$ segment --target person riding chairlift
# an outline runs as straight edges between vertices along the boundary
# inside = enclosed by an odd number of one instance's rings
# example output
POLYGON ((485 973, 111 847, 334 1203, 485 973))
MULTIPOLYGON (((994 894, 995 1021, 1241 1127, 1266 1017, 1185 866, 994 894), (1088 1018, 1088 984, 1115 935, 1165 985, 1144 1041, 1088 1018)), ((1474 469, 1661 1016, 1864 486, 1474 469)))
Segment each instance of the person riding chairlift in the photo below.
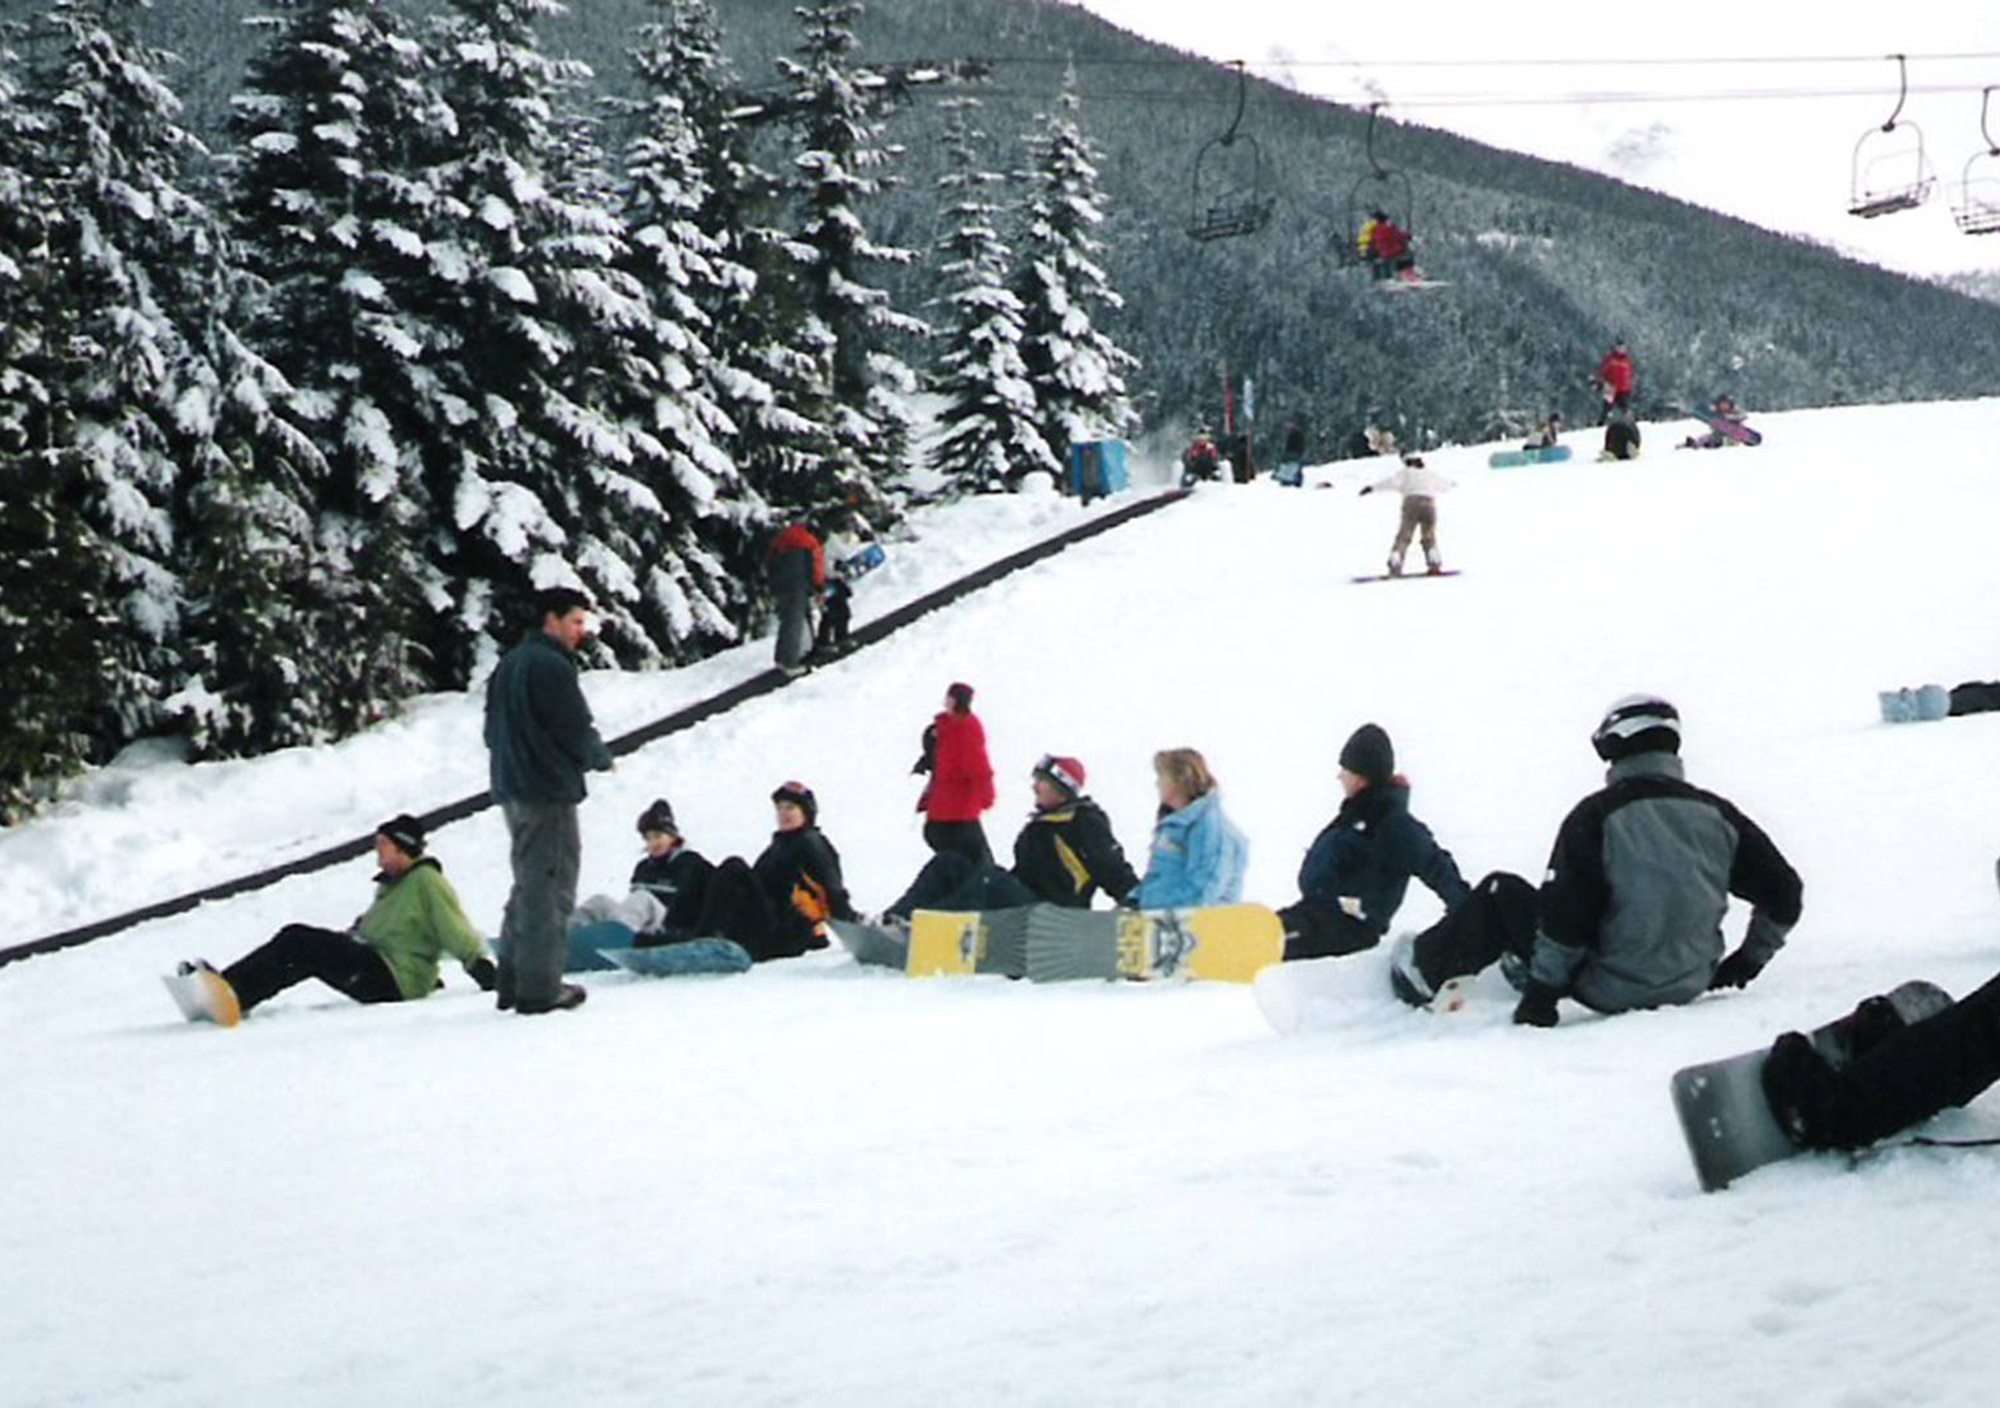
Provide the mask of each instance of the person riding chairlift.
POLYGON ((1397 225, 1387 212, 1378 208, 1371 211, 1357 238, 1357 248, 1369 264, 1372 277, 1380 282, 1394 277, 1412 281, 1416 279, 1410 234, 1397 225))

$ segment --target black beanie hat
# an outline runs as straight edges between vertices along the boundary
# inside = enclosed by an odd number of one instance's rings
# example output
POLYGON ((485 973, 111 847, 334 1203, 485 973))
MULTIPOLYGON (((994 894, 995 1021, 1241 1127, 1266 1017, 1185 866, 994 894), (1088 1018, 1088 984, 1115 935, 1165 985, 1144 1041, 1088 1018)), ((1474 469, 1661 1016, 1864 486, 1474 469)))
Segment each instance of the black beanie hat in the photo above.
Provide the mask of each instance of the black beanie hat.
POLYGON ((386 837, 407 855, 414 859, 423 855, 426 842, 426 834, 422 823, 416 818, 408 814, 401 814, 377 826, 375 834, 386 837))
POLYGON ((655 832, 677 837, 681 834, 669 802, 663 798, 657 798, 642 811, 637 820, 637 830, 642 834, 655 832))
POLYGON ((1395 773, 1393 745, 1387 733, 1373 722, 1363 724, 1350 736, 1339 755, 1339 766, 1364 778, 1372 785, 1386 784, 1395 773))
POLYGON ((770 796, 773 803, 788 802, 795 804, 804 812, 808 825, 816 824, 817 812, 817 802, 813 791, 805 784, 795 781, 789 781, 780 785, 770 796))
POLYGON ((961 710, 966 710, 970 708, 974 695, 973 685, 961 682, 954 682, 948 687, 947 697, 956 703, 961 710))

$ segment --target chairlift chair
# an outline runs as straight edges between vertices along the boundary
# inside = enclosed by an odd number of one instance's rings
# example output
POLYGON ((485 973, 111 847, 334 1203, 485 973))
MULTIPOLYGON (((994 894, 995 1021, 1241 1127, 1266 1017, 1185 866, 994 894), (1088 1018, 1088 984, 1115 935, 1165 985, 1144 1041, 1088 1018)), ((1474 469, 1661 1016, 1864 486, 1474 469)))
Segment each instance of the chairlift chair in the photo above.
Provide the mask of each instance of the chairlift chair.
POLYGON ((1227 131, 1205 143, 1198 153, 1191 174, 1191 209, 1186 231, 1189 237, 1201 243, 1256 233, 1268 223, 1276 201, 1271 193, 1259 144, 1252 135, 1240 131, 1247 91, 1247 78, 1242 60, 1234 61, 1238 79, 1235 111, 1227 131))
POLYGON ((1989 99, 1995 88, 1982 89, 1981 132, 1987 147, 1969 158, 1963 170, 1954 218, 1959 229, 1968 234, 2000 233, 2000 144, 1994 141, 1987 123, 1989 99))
POLYGON ((1915 123, 1898 121, 1907 96, 1907 68, 1905 55, 1891 55, 1899 65, 1899 94, 1894 110, 1882 125, 1864 132, 1854 148, 1848 214, 1870 219, 1916 208, 1928 200, 1935 188, 1935 178, 1926 153, 1921 129, 1915 123))

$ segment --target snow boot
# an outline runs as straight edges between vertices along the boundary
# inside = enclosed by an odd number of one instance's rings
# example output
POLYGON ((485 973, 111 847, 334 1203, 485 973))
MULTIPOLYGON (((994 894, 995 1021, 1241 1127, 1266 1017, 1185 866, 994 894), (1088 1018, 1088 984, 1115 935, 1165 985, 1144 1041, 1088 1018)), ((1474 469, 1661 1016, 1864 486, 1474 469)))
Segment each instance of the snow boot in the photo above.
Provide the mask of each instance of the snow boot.
POLYGON ((554 999, 547 1003, 526 1004, 515 1000, 514 1009, 518 1015, 539 1015, 560 1010, 571 1010, 581 1006, 587 998, 587 990, 580 985, 565 983, 560 986, 554 999))
POLYGON ((1841 1097, 1839 1075, 1808 1038, 1796 1031, 1782 1034, 1770 1049, 1761 1071, 1761 1082, 1772 1113, 1789 1138, 1804 1149, 1838 1148, 1835 1134, 1841 1097))
POLYGON ((1404 931, 1396 936, 1390 949, 1390 976, 1392 988, 1400 999, 1411 1006, 1439 1013, 1456 1012, 1464 1006, 1473 979, 1469 976, 1454 978, 1434 986, 1423 974, 1415 956, 1416 934, 1404 931))

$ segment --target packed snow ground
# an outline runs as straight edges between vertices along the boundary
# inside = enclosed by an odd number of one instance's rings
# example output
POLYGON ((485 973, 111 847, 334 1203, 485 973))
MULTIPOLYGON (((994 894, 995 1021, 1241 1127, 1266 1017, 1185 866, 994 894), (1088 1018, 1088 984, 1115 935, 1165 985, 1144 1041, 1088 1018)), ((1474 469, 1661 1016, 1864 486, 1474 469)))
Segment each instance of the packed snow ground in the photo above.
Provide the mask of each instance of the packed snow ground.
MULTIPOLYGON (((909 981, 827 953, 720 981, 597 980, 584 1010, 528 1022, 500 1016, 455 971, 433 1001, 373 1010, 300 988, 230 1032, 181 1024, 156 976, 183 955, 228 961, 290 919, 340 924, 367 900, 362 861, 0 972, 0 1356, 7 1404, 1461 1403, 1985 1403, 2000 1295, 2000 1153, 1895 1149, 1864 1160, 1794 1159, 1715 1196, 1698 1193, 1665 1092, 1675 1067, 1758 1044, 1913 975, 1965 992, 1999 967, 2000 715, 1884 726, 1878 688, 2000 676, 2000 560, 1986 542, 2000 509, 2000 401, 1761 416, 1761 449, 1675 453, 1683 425, 1650 427, 1645 459, 1560 466, 1487 472, 1483 446, 1430 457, 1461 486, 1442 501, 1442 542, 1460 578, 1358 586, 1393 534, 1395 500, 1351 491, 1384 464, 1325 466, 1329 491, 1225 486, 1080 547, 596 778, 585 812, 585 888, 623 889, 645 800, 670 795, 693 843, 715 858, 760 847, 775 783, 808 780, 863 908, 888 902, 925 857, 912 808, 918 733, 951 679, 974 682, 1003 791, 987 829, 1004 849, 1028 804, 1027 767, 1044 750, 1080 756, 1134 858, 1144 855, 1156 748, 1202 747, 1253 845, 1249 897, 1285 902, 1303 849, 1335 807, 1338 747, 1367 718, 1393 733, 1416 807, 1472 877, 1499 866, 1537 876, 1560 816, 1601 778, 1586 736, 1605 702, 1635 687, 1664 691, 1683 708, 1690 773, 1761 820, 1806 877, 1805 922, 1756 986, 1673 1011, 1600 1019, 1566 1003, 1558 1030, 1515 1029, 1497 977, 1450 1019, 1405 1011, 1388 996, 1380 952, 1342 960, 1348 989, 1313 1035, 1279 1040, 1241 987, 909 981)), ((45 820, 0 837, 11 928, 27 937, 241 872, 477 789, 484 779, 476 697, 433 700, 378 736, 247 764, 111 768, 45 820)), ((984 558, 1059 524, 1075 507, 1017 500, 947 511, 905 561, 984 558)), ((587 681, 609 734, 762 667, 755 647, 678 675, 587 681)), ((441 831, 432 844, 478 919, 496 925, 507 883, 503 827, 491 813, 441 831)), ((1937 1133, 2000 1134, 2000 1093, 1938 1120, 1937 1133)), ((1418 889, 1403 924, 1438 913, 1418 889)))

